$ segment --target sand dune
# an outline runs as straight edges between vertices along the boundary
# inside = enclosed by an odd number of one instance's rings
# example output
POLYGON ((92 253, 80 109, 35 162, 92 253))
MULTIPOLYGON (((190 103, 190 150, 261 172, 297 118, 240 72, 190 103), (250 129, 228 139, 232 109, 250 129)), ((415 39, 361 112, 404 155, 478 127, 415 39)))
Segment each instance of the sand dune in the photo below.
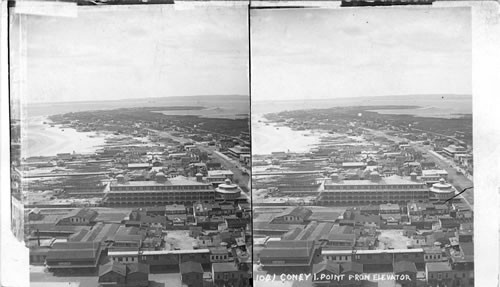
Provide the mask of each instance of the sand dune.
POLYGON ((252 121, 252 154, 269 154, 272 152, 285 152, 289 151, 294 152, 307 152, 316 145, 320 143, 320 135, 313 135, 308 131, 295 131, 287 127, 279 126, 272 124, 267 125, 263 122, 258 122, 263 120, 262 116, 255 115, 252 121))
POLYGON ((22 157, 41 156, 53 156, 59 153, 71 153, 74 151, 79 153, 94 152, 98 146, 105 144, 104 136, 88 137, 97 135, 93 132, 78 132, 74 129, 66 128, 61 128, 57 126, 51 127, 47 124, 41 123, 48 120, 43 117, 35 117, 37 118, 29 119, 28 124, 23 127, 22 147, 23 145, 22 157))

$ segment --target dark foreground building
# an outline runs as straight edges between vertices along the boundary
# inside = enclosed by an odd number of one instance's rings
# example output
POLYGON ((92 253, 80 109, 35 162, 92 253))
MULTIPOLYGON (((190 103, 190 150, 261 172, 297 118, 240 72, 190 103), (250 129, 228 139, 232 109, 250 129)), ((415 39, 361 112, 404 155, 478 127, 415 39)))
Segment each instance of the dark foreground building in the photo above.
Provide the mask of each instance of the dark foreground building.
POLYGON ((55 243, 48 252, 46 259, 46 265, 50 271, 58 272, 81 273, 96 273, 98 265, 101 258, 102 250, 101 246, 99 242, 67 242, 65 243, 55 243))

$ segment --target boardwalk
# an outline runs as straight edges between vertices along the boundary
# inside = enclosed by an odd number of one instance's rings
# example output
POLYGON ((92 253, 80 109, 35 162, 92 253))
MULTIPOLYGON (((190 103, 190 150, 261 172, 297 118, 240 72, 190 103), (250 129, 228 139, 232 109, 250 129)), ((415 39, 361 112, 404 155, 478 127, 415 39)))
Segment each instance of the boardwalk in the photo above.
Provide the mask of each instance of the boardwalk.
POLYGON ((321 174, 325 172, 322 170, 311 170, 309 171, 269 171, 257 172, 253 172, 252 175, 253 177, 258 176, 278 175, 282 175, 301 174, 321 174))
POLYGON ((102 175, 106 175, 110 173, 108 172, 85 172, 81 173, 50 173, 24 174, 21 176, 24 178, 28 178, 57 177, 63 177, 82 176, 89 176, 102 175))

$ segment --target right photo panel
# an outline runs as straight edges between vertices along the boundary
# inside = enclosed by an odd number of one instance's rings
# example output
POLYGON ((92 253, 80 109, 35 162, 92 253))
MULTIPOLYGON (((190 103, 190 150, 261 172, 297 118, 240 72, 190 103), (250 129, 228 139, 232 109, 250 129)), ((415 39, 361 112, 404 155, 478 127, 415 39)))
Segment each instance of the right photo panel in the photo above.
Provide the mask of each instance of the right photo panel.
POLYGON ((254 286, 285 286, 474 286, 474 227, 472 85, 471 8, 406 7, 314 9, 262 8, 250 9, 252 176, 254 286))

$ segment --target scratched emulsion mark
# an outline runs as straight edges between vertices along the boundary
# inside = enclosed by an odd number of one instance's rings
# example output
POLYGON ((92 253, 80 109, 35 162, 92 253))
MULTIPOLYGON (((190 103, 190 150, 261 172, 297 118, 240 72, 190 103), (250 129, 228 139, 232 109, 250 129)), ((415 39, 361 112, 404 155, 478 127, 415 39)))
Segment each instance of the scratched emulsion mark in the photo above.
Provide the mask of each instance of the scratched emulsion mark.
POLYGON ((462 190, 462 191, 450 198, 445 201, 445 203, 455 198, 463 193, 468 190, 473 188, 473 186, 465 188, 462 190))

